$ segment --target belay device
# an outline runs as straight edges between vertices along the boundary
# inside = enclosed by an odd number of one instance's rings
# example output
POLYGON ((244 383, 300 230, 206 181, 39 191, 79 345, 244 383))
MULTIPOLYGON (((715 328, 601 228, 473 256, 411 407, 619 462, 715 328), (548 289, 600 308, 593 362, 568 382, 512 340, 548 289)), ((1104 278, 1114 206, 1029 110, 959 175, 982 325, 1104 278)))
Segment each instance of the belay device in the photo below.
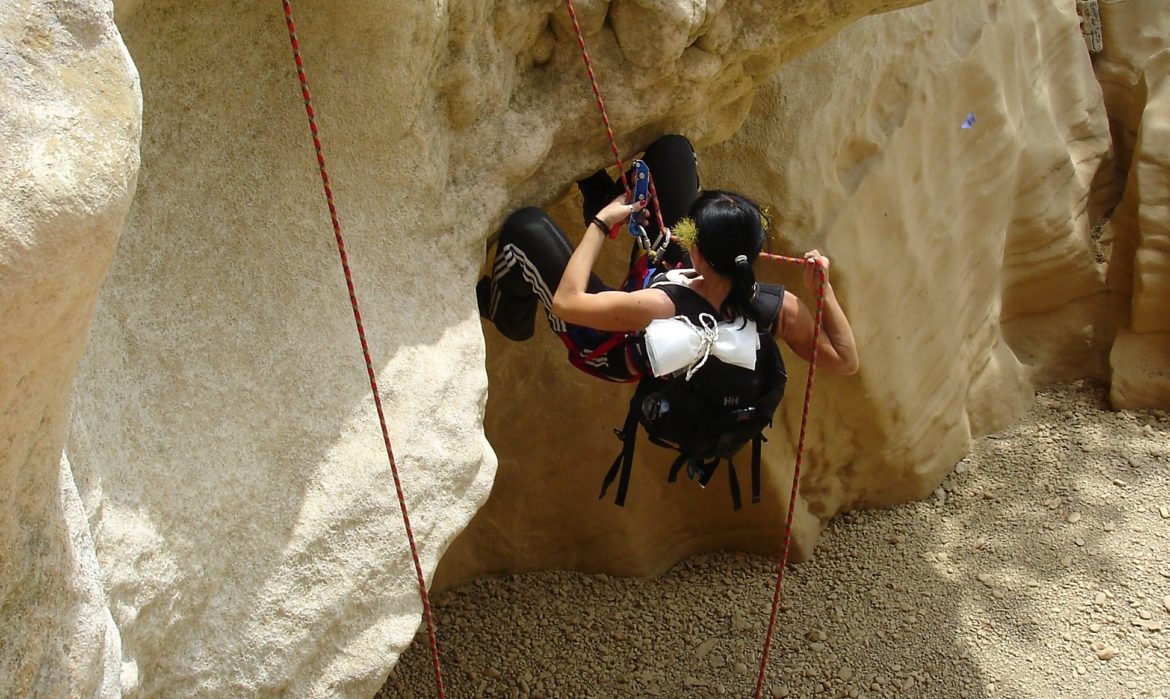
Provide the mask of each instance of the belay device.
MULTIPOLYGON (((649 168, 644 161, 635 159, 632 163, 633 187, 631 204, 647 204, 649 196, 650 174, 649 168)), ((635 212, 630 215, 628 228, 631 235, 643 242, 643 249, 647 248, 649 244, 647 232, 639 220, 640 212, 635 212)))

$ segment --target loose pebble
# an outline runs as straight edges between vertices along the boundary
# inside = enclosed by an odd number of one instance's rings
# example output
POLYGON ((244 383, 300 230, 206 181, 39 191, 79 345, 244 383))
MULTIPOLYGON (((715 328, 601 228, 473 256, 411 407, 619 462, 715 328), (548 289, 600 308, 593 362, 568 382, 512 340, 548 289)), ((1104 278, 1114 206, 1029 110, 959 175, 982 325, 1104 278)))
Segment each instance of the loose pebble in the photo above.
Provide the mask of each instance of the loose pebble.
POLYGON ((1080 522, 1082 518, 1082 514, 1079 512, 1072 512, 1067 516, 1066 521, 1071 524, 1074 524, 1080 522))

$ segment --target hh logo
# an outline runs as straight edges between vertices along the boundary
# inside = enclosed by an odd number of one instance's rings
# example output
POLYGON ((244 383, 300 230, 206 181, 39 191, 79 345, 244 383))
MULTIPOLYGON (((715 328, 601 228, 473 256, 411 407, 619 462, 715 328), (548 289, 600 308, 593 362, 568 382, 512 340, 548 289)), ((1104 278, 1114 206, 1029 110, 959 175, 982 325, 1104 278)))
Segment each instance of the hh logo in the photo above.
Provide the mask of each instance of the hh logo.
POLYGON ((739 402, 739 396, 725 396, 723 402, 724 407, 738 406, 739 402))

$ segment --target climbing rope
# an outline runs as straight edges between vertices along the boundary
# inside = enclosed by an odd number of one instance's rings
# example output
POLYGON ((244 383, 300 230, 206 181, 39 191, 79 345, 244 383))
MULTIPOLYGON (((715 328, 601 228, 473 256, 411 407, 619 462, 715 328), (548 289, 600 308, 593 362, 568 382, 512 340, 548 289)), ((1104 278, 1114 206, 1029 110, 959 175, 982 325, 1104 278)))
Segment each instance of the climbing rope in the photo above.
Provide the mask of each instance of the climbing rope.
MULTIPOLYGON (((631 188, 606 108, 587 48, 583 33, 578 20, 572 0, 566 0, 568 11, 600 114, 606 131, 610 147, 615 159, 621 181, 628 200, 632 197, 631 188)), ((650 199, 658 225, 659 234, 653 244, 646 240, 639 240, 641 247, 656 260, 665 251, 670 239, 669 229, 664 224, 652 173, 649 179, 650 199)))
MULTIPOLYGON (((825 266, 817 263, 818 283, 813 340, 792 482, 781 555, 778 565, 769 620, 765 636, 760 666, 753 697, 760 699, 765 679, 770 648, 776 619, 782 598, 784 575, 788 560, 796 500, 799 488, 800 472, 805 444, 818 346, 823 316, 826 276, 825 266)), ((630 188, 613 131, 587 49, 583 33, 578 22, 572 0, 566 0, 568 10, 610 145, 620 171, 623 186, 629 196, 630 188)), ((806 259, 761 252, 760 257, 774 261, 804 265, 809 264, 806 259)), ((666 231, 652 178, 650 179, 651 195, 658 218, 660 231, 666 231)))
MULTIPOLYGON (((825 290, 827 275, 824 265, 818 262, 816 271, 818 280, 816 299, 814 330, 798 442, 782 547, 782 555, 777 567, 776 579, 758 676, 753 696, 754 699, 760 699, 764 684, 775 622, 782 597, 783 583, 789 552, 794 514, 800 479, 803 451, 804 451, 820 333, 822 327, 825 290)), ((785 262, 806 264, 805 260, 766 253, 760 253, 763 258, 785 262)))
POLYGON ((437 644, 429 597, 416 543, 411 526, 405 497, 389 437, 387 425, 352 277, 338 215, 326 167, 324 155, 295 28, 290 0, 282 0, 283 7, 297 72, 333 229, 363 356, 400 507, 401 514, 413 560, 427 627, 439 699, 444 699, 445 695, 437 644))

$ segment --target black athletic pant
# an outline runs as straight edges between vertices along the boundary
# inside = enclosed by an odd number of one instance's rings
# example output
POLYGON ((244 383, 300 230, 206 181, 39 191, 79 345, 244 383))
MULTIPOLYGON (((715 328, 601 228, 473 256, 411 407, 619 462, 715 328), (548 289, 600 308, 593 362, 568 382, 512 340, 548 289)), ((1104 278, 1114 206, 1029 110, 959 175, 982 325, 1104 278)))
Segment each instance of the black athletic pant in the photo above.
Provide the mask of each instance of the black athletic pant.
MULTIPOLYGON (((596 330, 566 323, 552 313, 552 299, 573 250, 566 235, 542 209, 528 206, 511 214, 502 226, 490 279, 482 280, 478 289, 481 315, 493 321, 502 334, 514 340, 525 340, 533 335, 537 302, 543 305, 550 326, 567 346, 571 363, 586 372, 608 380, 626 382, 640 379, 640 373, 631 373, 626 358, 631 357, 636 367, 644 366, 639 349, 627 333, 596 330)), ((669 135, 658 139, 647 148, 643 157, 651 172, 665 224, 671 228, 682 218, 698 195, 699 184, 696 157, 689 141, 683 136, 669 135)), ((613 182, 603 170, 579 183, 584 198, 583 221, 587 223, 623 190, 621 184, 613 182)), ((689 265, 685 253, 673 243, 664 256, 670 266, 689 265)), ((596 275, 591 275, 587 289, 595 293, 609 288, 596 275)), ((652 216, 647 229, 652 240, 658 233, 657 220, 652 216)), ((641 251, 636 242, 631 257, 631 270, 638 264, 641 251)), ((624 283, 625 291, 640 287, 641 278, 624 283)))

